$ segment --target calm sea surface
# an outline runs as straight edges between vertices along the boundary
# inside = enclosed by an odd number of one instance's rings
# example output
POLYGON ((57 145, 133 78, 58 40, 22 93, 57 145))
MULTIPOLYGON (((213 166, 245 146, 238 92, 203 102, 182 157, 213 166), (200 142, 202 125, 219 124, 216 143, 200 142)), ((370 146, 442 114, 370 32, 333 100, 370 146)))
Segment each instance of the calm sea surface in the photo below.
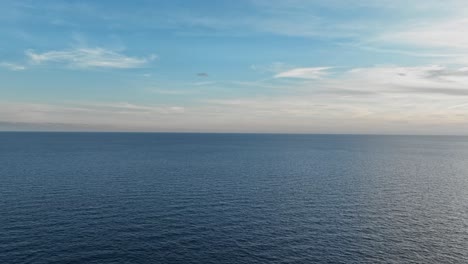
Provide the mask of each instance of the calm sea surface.
POLYGON ((302 263, 468 263, 468 137, 459 137, 309 135, 191 134, 84 133, 0 133, 0 263, 302 263))

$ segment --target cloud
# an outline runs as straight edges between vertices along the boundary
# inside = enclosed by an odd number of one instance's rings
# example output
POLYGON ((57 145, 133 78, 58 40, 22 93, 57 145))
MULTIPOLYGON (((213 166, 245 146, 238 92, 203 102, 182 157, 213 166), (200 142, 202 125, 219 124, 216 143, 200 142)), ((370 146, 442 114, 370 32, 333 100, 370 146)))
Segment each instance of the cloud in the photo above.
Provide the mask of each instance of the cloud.
POLYGON ((202 77, 208 77, 208 74, 203 72, 199 73, 197 73, 197 76, 202 77))
POLYGON ((26 66, 14 63, 5 62, 1 62, 0 65, 0 67, 5 68, 12 71, 22 71, 27 69, 26 66))
POLYGON ((451 95, 468 95, 468 72, 466 68, 451 69, 437 65, 431 65, 427 66, 411 67, 387 66, 380 66, 365 68, 359 68, 353 69, 347 72, 341 77, 343 81, 343 85, 354 86, 358 86, 362 89, 366 87, 375 91, 386 92, 396 92, 403 93, 407 92, 416 93, 429 93, 451 95))
POLYGON ((292 96, 280 98, 265 97, 211 100, 207 103, 220 106, 212 111, 224 114, 225 120, 242 125, 248 124, 250 128, 260 126, 278 131, 291 131, 322 132, 326 133, 344 131, 351 133, 379 133, 428 134, 464 133, 468 127, 468 115, 464 109, 449 109, 450 105, 459 100, 443 100, 436 97, 407 94, 400 95, 384 94, 377 94, 371 97, 353 96, 344 96, 338 97, 334 94, 321 94, 312 93, 299 96, 292 96), (232 122, 234 112, 245 118, 241 121, 237 120, 232 122))
POLYGON ((16 122, 0 121, 0 131, 100 131, 98 130, 105 131, 111 131, 116 129, 116 127, 107 125, 107 126, 103 125, 98 127, 84 124, 56 123, 46 123, 24 122, 16 122))
POLYGON ((20 127, 28 127, 24 124, 30 124, 36 128, 47 127, 53 129, 57 125, 59 129, 69 130, 73 130, 77 128, 84 128, 91 130, 104 128, 114 130, 124 130, 131 129, 138 130, 150 127, 156 128, 161 127, 161 124, 168 123, 176 116, 185 114, 185 108, 181 106, 161 105, 148 105, 134 104, 126 102, 89 102, 85 103, 75 102, 69 102, 65 104, 55 103, 44 104, 24 102, 8 102, 4 101, 0 103, 0 122, 3 122, 4 126, 8 125, 9 129, 16 123, 20 127))
POLYGON ((87 112, 91 111, 100 112, 128 113, 143 113, 166 114, 176 114, 184 112, 184 107, 176 106, 152 106, 132 104, 127 102, 111 102, 113 103, 99 102, 101 103, 96 103, 76 104, 74 109, 82 110, 87 112))
POLYGON ((416 87, 407 87, 397 90, 393 91, 399 93, 412 93, 421 95, 424 94, 438 94, 442 95, 459 96, 468 96, 468 90, 463 88, 436 88, 416 87))
POLYGON ((453 105, 448 107, 448 109, 464 108, 468 107, 468 103, 463 103, 461 104, 453 105))
POLYGON ((331 67, 314 67, 310 68, 297 68, 282 72, 279 73, 274 76, 276 78, 289 78, 310 79, 319 79, 327 75, 330 68, 331 67))
POLYGON ((380 37, 380 41, 408 44, 422 47, 437 48, 468 49, 468 18, 456 18, 454 19, 448 19, 444 21, 429 22, 411 25, 407 25, 406 28, 399 31, 385 33, 380 37))
POLYGON ((426 3, 420 5, 419 9, 413 7, 411 19, 395 21, 392 25, 387 26, 371 35, 361 37, 364 47, 371 51, 384 52, 388 52, 403 55, 425 57, 427 61, 434 63, 452 64, 462 65, 468 63, 468 17, 467 19, 468 9, 465 1, 458 1, 454 0, 441 2, 431 1, 427 6, 426 3), (374 45, 379 47, 369 47, 374 45))
POLYGON ((278 73, 286 71, 295 67, 282 62, 274 62, 274 63, 263 65, 252 65, 251 64, 250 69, 263 73, 278 73))
POLYGON ((39 104, 23 102, 0 102, 0 130, 16 130, 15 128, 27 130, 72 130, 153 131, 241 132, 335 133, 362 133, 460 134, 468 130, 468 112, 466 112, 466 97, 421 93, 410 93, 383 85, 367 84, 354 81, 346 74, 331 83, 327 80, 309 83, 304 79, 304 90, 298 90, 294 95, 280 96, 271 95, 229 96, 210 99, 200 98, 184 106, 170 105, 145 105, 126 102, 70 102, 59 104, 39 104), (383 92, 366 94, 356 93, 340 93, 340 89, 370 91, 377 89, 383 92))
POLYGON ((131 68, 139 68, 144 66, 151 61, 157 59, 157 55, 151 55, 145 58, 130 57, 113 51, 102 48, 79 48, 75 49, 58 51, 50 51, 42 53, 37 53, 32 50, 29 50, 25 52, 31 63, 35 64, 54 63, 63 63, 71 67, 78 68, 118 68, 122 69, 131 68))

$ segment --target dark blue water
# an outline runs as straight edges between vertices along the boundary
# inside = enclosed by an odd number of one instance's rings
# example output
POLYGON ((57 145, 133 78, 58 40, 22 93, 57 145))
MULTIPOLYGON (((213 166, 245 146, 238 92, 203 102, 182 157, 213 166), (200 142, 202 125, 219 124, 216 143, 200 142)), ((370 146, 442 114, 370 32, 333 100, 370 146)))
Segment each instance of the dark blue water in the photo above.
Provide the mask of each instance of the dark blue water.
POLYGON ((0 263, 317 263, 468 263, 468 138, 462 137, 287 135, 71 133, 0 133, 0 263))

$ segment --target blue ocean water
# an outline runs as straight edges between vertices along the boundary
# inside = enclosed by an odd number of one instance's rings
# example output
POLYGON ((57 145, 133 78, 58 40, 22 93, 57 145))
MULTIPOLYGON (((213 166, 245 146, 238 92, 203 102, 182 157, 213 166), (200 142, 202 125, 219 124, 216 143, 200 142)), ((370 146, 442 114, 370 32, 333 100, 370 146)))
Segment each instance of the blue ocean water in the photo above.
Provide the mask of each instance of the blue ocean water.
POLYGON ((84 133, 0 133, 0 263, 317 263, 468 263, 468 137, 316 135, 84 133))

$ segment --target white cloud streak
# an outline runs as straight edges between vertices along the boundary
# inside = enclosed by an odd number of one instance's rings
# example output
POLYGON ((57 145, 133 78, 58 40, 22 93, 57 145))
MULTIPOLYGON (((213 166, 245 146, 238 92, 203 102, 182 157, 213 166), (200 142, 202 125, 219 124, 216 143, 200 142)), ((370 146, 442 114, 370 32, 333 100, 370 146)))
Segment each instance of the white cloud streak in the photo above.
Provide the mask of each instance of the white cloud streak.
POLYGON ((389 42, 407 44, 429 48, 449 48, 457 50, 459 49, 468 50, 468 19, 464 18, 451 18, 444 21, 428 22, 420 24, 408 25, 405 28, 395 32, 387 32, 382 35, 379 40, 385 42, 389 42))
POLYGON ((143 67, 151 61, 157 59, 157 55, 151 55, 145 58, 130 57, 113 51, 102 48, 80 48, 75 49, 56 51, 50 51, 42 53, 37 53, 32 50, 29 50, 25 52, 31 63, 35 64, 56 63, 63 63, 70 67, 79 68, 118 68, 122 69, 143 67))
POLYGON ((434 65, 428 65, 430 66, 410 67, 386 66, 381 66, 366 68, 356 68, 345 73, 342 78, 343 83, 340 85, 355 86, 361 89, 366 89, 371 91, 391 93, 436 94, 452 96, 468 95, 468 72, 466 68, 450 69, 442 66, 434 65))
POLYGON ((1 102, 0 113, 0 122, 31 124, 64 124, 63 128, 69 127, 72 130, 78 127, 85 127, 92 130, 106 127, 115 130, 123 130, 132 129, 137 130, 149 127, 161 127, 161 123, 164 123, 176 116, 181 115, 185 112, 185 108, 180 106, 172 106, 162 105, 154 106, 128 103, 126 102, 92 102, 88 103, 70 102, 66 104, 43 104, 23 102, 1 102))
POLYGON ((322 78, 328 74, 328 72, 327 71, 331 68, 329 67, 314 67, 310 68, 296 68, 276 74, 274 77, 277 78, 290 78, 309 79, 318 79, 322 78))
POLYGON ((13 71, 22 71, 27 69, 27 67, 26 66, 14 63, 6 62, 0 62, 0 67, 13 71))

